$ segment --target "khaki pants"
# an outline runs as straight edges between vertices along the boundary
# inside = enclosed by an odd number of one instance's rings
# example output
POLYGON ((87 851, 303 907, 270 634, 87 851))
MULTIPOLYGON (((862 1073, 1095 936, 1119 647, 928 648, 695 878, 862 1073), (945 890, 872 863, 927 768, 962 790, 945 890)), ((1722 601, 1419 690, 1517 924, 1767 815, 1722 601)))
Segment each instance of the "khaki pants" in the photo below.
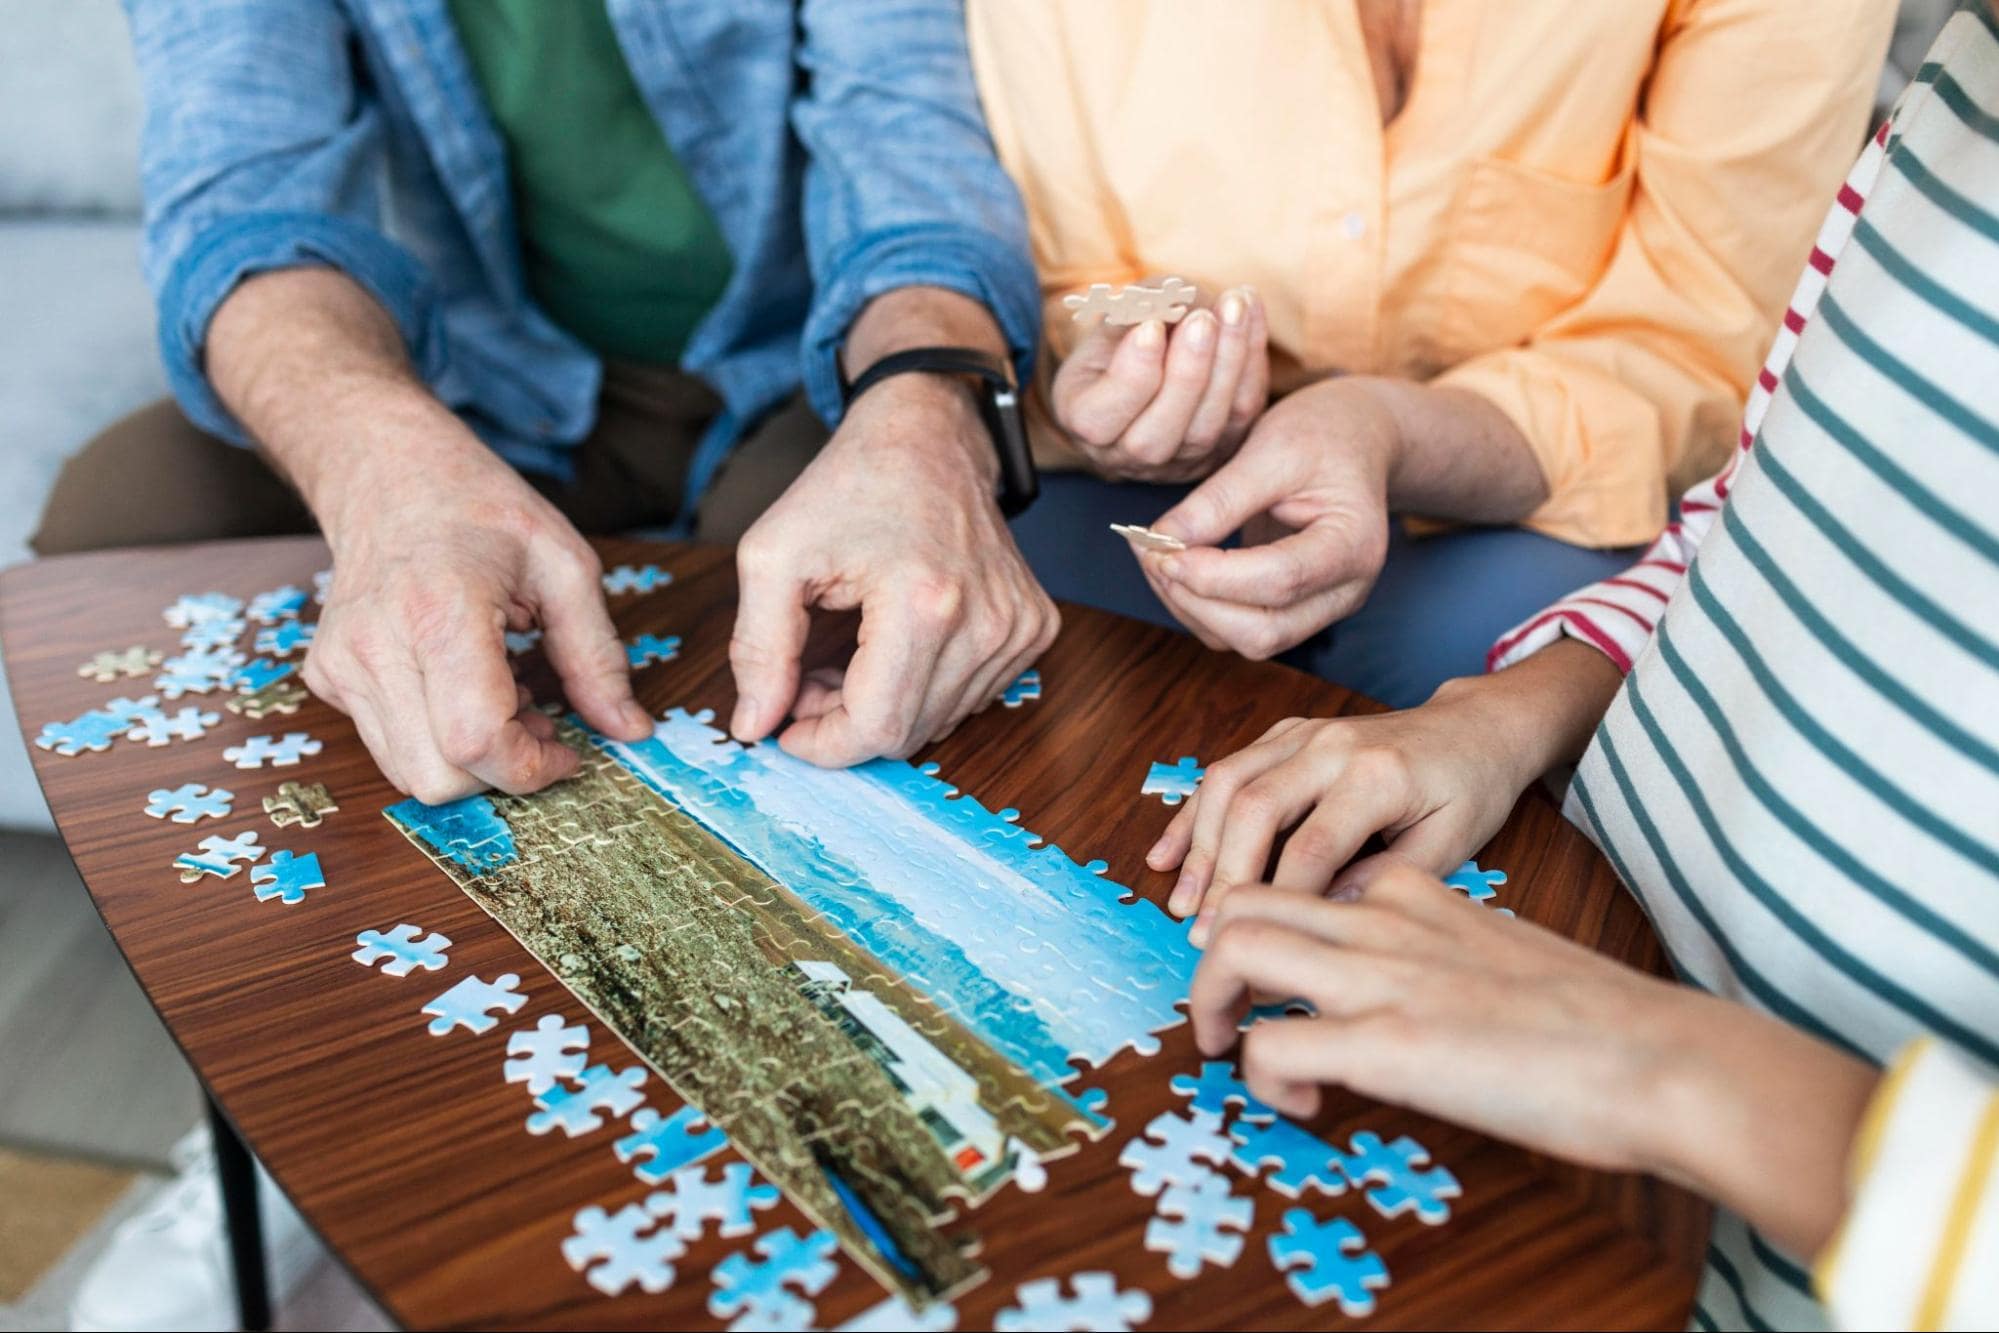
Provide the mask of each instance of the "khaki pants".
MULTIPOLYGON (((42 556, 119 547, 314 532, 316 525, 300 498, 257 453, 222 442, 192 426, 171 401, 161 401, 111 426, 64 465, 30 544, 42 556)), ((596 425, 579 447, 573 481, 529 478, 584 534, 611 534, 670 521, 680 509, 686 472, 700 438, 722 405, 706 384, 677 370, 607 363, 596 425)), ((827 438, 826 428, 799 397, 779 409, 739 444, 700 503, 695 525, 696 539, 732 543, 810 462, 827 438)))

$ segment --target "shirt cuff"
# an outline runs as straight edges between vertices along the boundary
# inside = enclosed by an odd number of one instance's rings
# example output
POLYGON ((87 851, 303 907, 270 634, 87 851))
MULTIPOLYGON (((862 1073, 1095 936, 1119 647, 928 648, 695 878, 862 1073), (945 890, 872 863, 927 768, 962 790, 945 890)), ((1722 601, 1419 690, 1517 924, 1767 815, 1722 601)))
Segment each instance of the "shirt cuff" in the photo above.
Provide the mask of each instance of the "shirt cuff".
POLYGON ((1999 1317, 1999 1090, 1961 1054, 1927 1036, 1907 1045, 1879 1084, 1854 1143, 1851 1158, 1848 1212, 1814 1267, 1814 1286, 1841 1328, 1990 1328, 1999 1317))
POLYGON ((407 252, 376 230, 336 216, 310 212, 257 212, 232 215, 201 231, 176 262, 158 298, 160 348, 170 388, 191 422, 201 429, 238 444, 248 443, 247 434, 215 393, 203 366, 205 338, 214 313, 240 282, 258 273, 296 267, 326 267, 338 270, 367 290, 394 320, 402 335, 412 364, 426 381, 434 383, 443 372, 447 352, 441 310, 431 278, 407 252))
POLYGON ((821 285, 803 335, 803 380, 809 403, 828 424, 837 424, 844 408, 838 354, 852 324, 869 301, 890 291, 921 285, 952 290, 981 303, 995 316, 1009 349, 1018 385, 1031 384, 1040 313, 1039 286, 1030 260, 1015 249, 976 232, 960 228, 925 226, 876 233, 866 237, 829 265, 829 279, 821 285))

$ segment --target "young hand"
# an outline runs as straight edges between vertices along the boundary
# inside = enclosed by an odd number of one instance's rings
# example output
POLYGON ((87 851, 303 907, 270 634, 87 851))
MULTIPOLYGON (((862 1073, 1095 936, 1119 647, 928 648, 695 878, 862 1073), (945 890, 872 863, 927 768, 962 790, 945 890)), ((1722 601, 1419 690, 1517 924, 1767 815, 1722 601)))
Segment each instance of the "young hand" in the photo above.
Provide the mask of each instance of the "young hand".
POLYGON ((1214 310, 1195 310, 1173 327, 1155 319, 1131 328, 1101 323, 1087 334, 1055 373, 1050 394, 1054 415, 1098 473, 1106 477, 1161 482, 1184 481, 1204 476, 1235 452, 1268 400, 1267 320, 1259 296, 1246 286, 1225 292, 1214 310))
POLYGON ((1199 1048, 1214 1057, 1234 1046, 1252 991, 1304 998, 1318 1013, 1259 1023, 1241 1038, 1243 1074, 1253 1095, 1295 1119, 1316 1114, 1323 1085, 1339 1085, 1598 1169, 1650 1172, 1688 1185, 1738 1212, 1795 1254, 1810 1256, 1823 1244, 1844 1208, 1844 1162, 1877 1075, 1871 1067, 1743 1006, 1637 972, 1530 923, 1484 909, 1391 855, 1361 864, 1343 878, 1340 902, 1255 886, 1239 889, 1223 904, 1192 988, 1190 1009, 1199 1048))

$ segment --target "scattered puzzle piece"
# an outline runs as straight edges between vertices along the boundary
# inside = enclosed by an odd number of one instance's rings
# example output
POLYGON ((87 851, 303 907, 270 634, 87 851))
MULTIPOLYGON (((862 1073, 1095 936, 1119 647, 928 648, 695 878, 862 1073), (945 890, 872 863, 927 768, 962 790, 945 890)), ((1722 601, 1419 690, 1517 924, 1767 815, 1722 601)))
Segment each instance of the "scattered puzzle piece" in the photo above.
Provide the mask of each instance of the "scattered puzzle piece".
POLYGON ((1175 1075, 1169 1082, 1170 1090, 1178 1095, 1190 1097, 1189 1111, 1213 1115, 1218 1121, 1225 1118, 1231 1105, 1237 1107, 1237 1122, 1268 1123, 1276 1118, 1276 1112, 1253 1097, 1235 1073, 1233 1064, 1227 1061, 1204 1061, 1198 1078, 1184 1074, 1175 1075))
POLYGON ((1446 884, 1464 893, 1473 902, 1483 902, 1497 896, 1497 887, 1507 883, 1508 877, 1504 871, 1483 869, 1474 861, 1468 860, 1443 880, 1446 884))
POLYGON ((149 794, 145 813, 155 818, 171 818, 175 823, 192 824, 205 817, 220 818, 231 814, 233 793, 225 789, 212 789, 202 784, 188 783, 173 789, 156 789, 149 794))
POLYGON ((181 634, 180 643, 186 649, 203 653, 225 650, 233 651, 236 643, 246 626, 244 619, 217 619, 194 623, 181 634))
POLYGON ((711 1124, 698 1108, 688 1105, 663 1118, 657 1110, 648 1107, 634 1115, 630 1123, 635 1132, 617 1141, 613 1147, 620 1162, 629 1162, 638 1157, 648 1158, 634 1167, 634 1174, 647 1183, 659 1184, 681 1168, 703 1160, 726 1146, 727 1137, 723 1130, 711 1124), (695 1125, 709 1125, 706 1129, 696 1130, 695 1125))
POLYGON ((254 862, 264 855, 257 831, 253 829, 228 838, 213 836, 203 839, 197 852, 178 855, 173 863, 180 871, 181 882, 192 885, 206 875, 227 879, 239 873, 237 862, 254 862))
POLYGON ((672 574, 655 565, 647 564, 642 566, 620 565, 602 575, 602 587, 607 594, 650 593, 672 582, 672 574))
POLYGON ((1040 699, 1042 691, 1042 679, 1038 669, 1031 669, 1025 672, 1006 688, 1001 697, 1002 705, 1008 708, 1018 708, 1027 701, 1040 699))
POLYGON ((1332 1146, 1289 1120, 1279 1118, 1267 1125, 1237 1125, 1232 1134, 1237 1145, 1230 1159, 1235 1168, 1254 1178, 1267 1163, 1277 1166, 1264 1183, 1294 1199, 1307 1187, 1333 1197, 1345 1193, 1348 1184, 1340 1168, 1340 1154, 1332 1146))
POLYGON ((1171 1185, 1159 1198, 1156 1217, 1149 1222, 1143 1239, 1147 1249, 1167 1253, 1167 1268, 1177 1278, 1188 1281, 1199 1275, 1204 1265, 1231 1266, 1243 1251, 1244 1233, 1253 1221, 1254 1203, 1252 1198, 1232 1196, 1227 1178, 1212 1171, 1197 1182, 1171 1185))
POLYGON ((236 668, 227 681, 240 693, 254 694, 293 674, 298 669, 294 663, 259 657, 236 668))
POLYGON ((612 1215, 596 1205, 579 1210, 573 1221, 574 1233, 561 1243, 564 1260, 600 1292, 614 1297, 636 1282, 645 1292, 657 1294, 670 1288, 675 1274, 670 1262, 684 1254, 684 1242, 669 1228, 648 1229, 653 1218, 636 1204, 628 1204, 612 1215))
POLYGON ((227 701, 225 705, 229 710, 254 720, 262 720, 273 713, 293 715, 309 696, 301 686, 289 681, 281 681, 263 688, 251 695, 240 695, 227 701))
POLYGON ((1356 1187, 1375 1185, 1365 1191, 1368 1201, 1386 1219, 1411 1211, 1425 1224, 1438 1225, 1450 1217, 1448 1199, 1461 1196, 1463 1190, 1453 1173, 1441 1166, 1419 1169, 1431 1160, 1427 1149, 1406 1134, 1387 1144, 1375 1133, 1363 1131, 1352 1135, 1349 1152, 1341 1155, 1341 1169, 1356 1187))
POLYGON ((1143 525, 1114 523, 1109 525, 1111 531, 1143 549, 1165 553, 1179 552, 1187 549, 1187 544, 1184 540, 1169 534, 1161 533, 1143 525))
POLYGON ((85 752, 101 752, 110 748, 113 741, 129 730, 131 720, 103 710, 92 710, 66 722, 52 722, 44 725, 35 741, 36 747, 67 757, 74 757, 85 752))
POLYGON ((365 966, 373 966, 377 961, 388 960, 381 970, 387 975, 405 977, 418 968, 433 971, 442 969, 448 961, 447 950, 453 941, 435 931, 424 936, 421 927, 403 922, 386 933, 373 929, 361 931, 355 939, 359 947, 351 954, 352 960, 365 966))
POLYGON ((601 1111, 617 1117, 627 1114, 643 1101, 643 1095, 636 1090, 646 1082, 646 1070, 635 1065, 614 1073, 605 1064, 590 1066, 578 1077, 575 1089, 556 1085, 535 1098, 539 1110, 529 1114, 526 1124, 529 1133, 541 1135, 560 1125, 568 1138, 595 1131, 603 1125, 601 1111))
POLYGON ((135 646, 116 652, 107 650, 98 653, 89 661, 78 667, 77 674, 104 684, 120 678, 134 678, 146 675, 161 661, 162 654, 142 646, 135 646))
POLYGON ((539 629, 532 629, 525 631, 503 631, 503 639, 507 652, 511 655, 518 655, 532 650, 542 639, 543 631, 539 629))
POLYGON ((137 719, 127 733, 127 739, 144 742, 148 747, 162 747, 174 740, 192 740, 204 737, 207 729, 219 723, 220 715, 190 706, 182 708, 170 715, 160 710, 148 710, 137 719))
POLYGON ((725 1164, 718 1179, 709 1177, 702 1166, 688 1166, 671 1173, 664 1189, 647 1197, 644 1207, 655 1217, 670 1225, 685 1241, 699 1240, 709 1222, 716 1223, 720 1237, 733 1238, 750 1234, 756 1226, 753 1211, 772 1207, 783 1197, 777 1186, 755 1180, 754 1170, 748 1163, 725 1164))
POLYGON ((882 1301, 836 1327, 835 1333, 955 1333, 959 1316, 954 1306, 941 1301, 933 1301, 920 1312, 913 1309, 899 1293, 882 1301))
POLYGON ((258 630, 254 640, 254 648, 257 653, 278 657, 288 656, 299 648, 310 646, 316 634, 316 623, 288 620, 273 626, 258 630))
POLYGON ((678 636, 657 636, 643 633, 627 646, 628 666, 634 670, 653 664, 672 660, 678 656, 681 640, 678 636))
POLYGON ((1292 1208, 1283 1215, 1284 1231, 1269 1236, 1269 1252, 1273 1266, 1286 1273, 1286 1282, 1297 1297, 1309 1307, 1337 1298, 1343 1315, 1356 1319, 1372 1313, 1375 1305, 1374 1292, 1390 1285, 1389 1273, 1378 1255, 1366 1248, 1364 1233, 1344 1217, 1319 1223, 1306 1208, 1292 1208))
POLYGON ((217 592, 209 592, 204 594, 183 595, 163 611, 163 618, 170 627, 184 629, 201 622, 236 618, 243 606, 242 600, 217 592))
POLYGON ((488 1012, 497 1008, 509 1014, 517 1012, 526 1002, 527 996, 517 991, 520 977, 508 972, 490 984, 474 976, 468 976, 424 1006, 419 1012, 435 1016, 427 1028, 432 1036, 442 1036, 460 1025, 475 1033, 483 1033, 496 1025, 497 1019, 488 1012))
POLYGON ((1152 1312, 1152 1298, 1142 1290, 1118 1290, 1114 1276, 1106 1272, 1078 1272, 1068 1279, 1071 1295, 1063 1296, 1058 1279, 1044 1278, 1022 1284, 1016 1289, 1016 1305, 1000 1311, 993 1322, 996 1333, 1032 1333, 1037 1330, 1126 1331, 1149 1318, 1152 1312))
POLYGON ((262 798, 262 806, 274 825, 281 828, 296 824, 315 829, 322 822, 326 814, 338 812, 339 807, 334 802, 327 787, 322 783, 302 784, 296 781, 286 781, 280 785, 276 794, 262 798))
POLYGON ((553 1087, 561 1080, 579 1076, 587 1064, 588 1030, 586 1025, 567 1026, 561 1015, 549 1014, 542 1017, 534 1029, 521 1029, 510 1034, 504 1071, 504 1081, 525 1083, 527 1093, 538 1096, 553 1087))
POLYGON ((1197 1113, 1191 1117, 1168 1111, 1154 1118, 1141 1137, 1130 1141, 1119 1156, 1119 1164, 1133 1171, 1132 1186, 1135 1192, 1148 1197, 1156 1195, 1168 1184, 1191 1184, 1210 1172, 1199 1163, 1218 1165, 1230 1159, 1231 1142, 1221 1130, 1221 1119, 1197 1113))
POLYGON ((285 586, 258 594, 250 600, 247 611, 248 619, 260 625, 269 626, 286 619, 295 619, 307 604, 307 592, 293 585, 285 586))
POLYGON ((1094 283, 1083 293, 1063 296, 1063 306, 1071 312, 1072 320, 1081 321, 1093 315, 1102 315, 1104 323, 1117 326, 1138 324, 1155 319, 1172 324, 1184 317, 1198 293, 1198 288, 1176 277, 1167 277, 1156 288, 1139 283, 1128 283, 1121 288, 1105 283, 1094 283))
POLYGON ((325 887, 326 882, 316 852, 299 856, 288 850, 279 850, 271 853, 268 862, 251 867, 250 876, 258 902, 277 898, 289 906, 302 902, 310 889, 325 887))
POLYGON ((1196 790, 1204 775, 1204 769, 1193 756, 1184 756, 1172 765, 1153 762, 1141 790, 1141 795, 1159 795, 1167 806, 1176 806, 1196 790))
POLYGON ((322 743, 305 733, 286 733, 281 740, 268 735, 254 736, 242 745, 225 748, 222 755, 240 769, 260 769, 267 762, 273 766, 296 766, 303 757, 317 755, 322 749, 322 743))
POLYGON ((820 1229, 801 1239, 789 1226, 765 1234, 755 1242, 756 1261, 743 1252, 732 1253, 711 1271, 716 1290, 709 1298, 708 1311, 720 1319, 746 1314, 765 1326, 781 1310, 795 1311, 801 1300, 785 1288, 794 1287, 805 1296, 817 1296, 832 1280, 839 1270, 832 1256, 839 1242, 831 1231, 820 1229))

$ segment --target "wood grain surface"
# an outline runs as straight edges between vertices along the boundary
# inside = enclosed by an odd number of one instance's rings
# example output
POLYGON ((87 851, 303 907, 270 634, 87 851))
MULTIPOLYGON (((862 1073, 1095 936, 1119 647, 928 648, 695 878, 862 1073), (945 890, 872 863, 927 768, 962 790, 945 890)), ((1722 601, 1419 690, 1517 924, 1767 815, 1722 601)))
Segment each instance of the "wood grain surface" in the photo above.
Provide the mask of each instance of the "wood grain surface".
MULTIPOLYGON (((635 1202, 650 1192, 612 1153, 613 1128, 575 1139, 525 1133, 529 1098, 500 1076, 506 1033, 550 1013, 579 1014, 575 999, 379 814, 396 799, 342 715, 312 699, 294 716, 251 721, 230 713, 204 739, 152 749, 129 741, 72 758, 31 750, 58 825, 113 936, 196 1071, 310 1223, 389 1312, 407 1327, 710 1328, 708 1268, 744 1242, 705 1237, 682 1259, 669 1292, 603 1298, 565 1264, 558 1249, 580 1207, 635 1202), (319 853, 329 883, 296 907, 254 900, 247 875, 183 886, 169 863, 205 835, 254 826, 267 847, 319 853), (458 976, 519 972, 529 1005, 488 1033, 429 1037, 419 1008, 458 976), (397 979, 349 961, 356 932, 404 921, 451 936, 450 968, 397 979), (145 816, 147 792, 191 780, 235 791, 235 815, 189 827, 145 816), (328 783, 341 808, 317 829, 271 828, 258 799, 290 778, 328 783), (249 735, 307 729, 326 748, 297 768, 237 771, 221 752, 249 735)), ((1424 1116, 1339 1093, 1312 1127, 1340 1144, 1356 1129, 1417 1136, 1464 1184, 1446 1225, 1381 1219, 1356 1194, 1303 1201, 1319 1216, 1347 1215, 1362 1228, 1394 1277, 1368 1324, 1377 1327, 1681 1328, 1704 1241, 1705 1209, 1660 1184, 1573 1169, 1424 1116)), ((1110 877, 1161 903, 1170 884, 1141 861, 1171 812, 1137 792, 1149 761, 1225 755, 1286 715, 1368 712, 1373 705, 1298 672, 1209 653, 1192 640, 1085 608, 1065 607, 1065 633, 1043 663, 1044 697, 1017 710, 991 709, 921 756, 991 808, 1007 806, 1078 859, 1106 858, 1110 877)), ((1152 1328, 1345 1326, 1335 1305, 1306 1309, 1272 1269, 1264 1245, 1290 1200, 1237 1179, 1236 1191, 1256 1198, 1256 1221, 1240 1261, 1182 1283, 1139 1240, 1153 1203, 1133 1194, 1117 1153, 1158 1112, 1183 1106, 1166 1083, 1200 1060, 1183 1024, 1149 1060, 1126 1052, 1081 1082, 1108 1090, 1115 1131, 1050 1166, 1049 1189, 1035 1196, 1009 1188, 951 1224, 979 1234, 992 1279, 959 1301, 960 1329, 986 1329, 1023 1280, 1102 1268, 1153 1296, 1152 1328)), ((306 585, 327 556, 315 539, 130 550, 53 560, 0 573, 0 633, 18 711, 29 734, 116 696, 146 694, 142 680, 100 685, 75 673, 96 651, 141 643, 172 652, 178 638, 159 614, 178 594, 216 590, 242 597, 288 582, 306 585)), ((1534 790, 1479 860, 1511 874, 1500 900, 1525 916, 1646 968, 1661 965, 1650 929, 1596 851, 1534 790)), ((724 719, 734 699, 725 657, 735 589, 727 550, 605 541, 605 562, 656 560, 676 575, 668 589, 612 601, 620 632, 683 635, 681 658, 637 673, 638 698, 648 709, 713 707, 724 719)), ((875 1303, 882 1291, 846 1259, 816 1307, 828 1327, 875 1303)), ((621 1042, 593 1023, 591 1061, 632 1063, 621 1042)), ((759 1216, 762 1227, 807 1224, 788 1202, 759 1216)), ((546 669, 529 667, 529 683, 551 697, 546 669)), ((181 700, 221 711, 221 694, 181 700)))

